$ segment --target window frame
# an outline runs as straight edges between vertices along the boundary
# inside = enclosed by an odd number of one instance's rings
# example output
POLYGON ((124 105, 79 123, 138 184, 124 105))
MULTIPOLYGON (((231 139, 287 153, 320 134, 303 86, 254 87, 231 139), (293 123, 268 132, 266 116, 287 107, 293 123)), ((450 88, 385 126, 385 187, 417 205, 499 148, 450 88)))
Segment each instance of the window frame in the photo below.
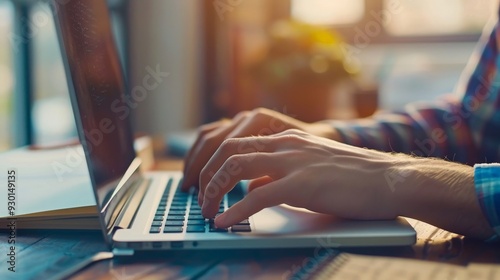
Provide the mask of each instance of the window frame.
POLYGON ((14 10, 13 19, 13 31, 12 36, 22 39, 18 41, 17 50, 13 52, 13 64, 15 84, 13 93, 12 146, 17 147, 33 144, 32 106, 33 96, 32 84, 33 78, 31 59, 32 55, 32 42, 29 37, 30 31, 29 24, 24 24, 23 19, 29 18, 30 10, 30 4, 25 1, 11 1, 14 10))
MULTIPOLYGON (((33 87, 34 77, 33 68, 34 70, 33 51, 33 42, 30 37, 30 28, 29 21, 31 9, 33 6, 41 2, 49 3, 51 0, 0 0, 1 1, 11 2, 14 11, 12 24, 13 28, 13 35, 20 40, 16 46, 17 50, 13 52, 13 70, 15 82, 13 93, 13 108, 11 136, 12 134, 12 148, 32 145, 35 139, 32 115, 32 111, 34 99, 34 91, 33 87)), ((129 50, 129 38, 126 31, 128 30, 129 0, 107 0, 110 11, 118 17, 118 29, 122 30, 122 38, 115 38, 117 44, 122 44, 124 53, 123 56, 123 69, 126 76, 128 76, 129 50)))

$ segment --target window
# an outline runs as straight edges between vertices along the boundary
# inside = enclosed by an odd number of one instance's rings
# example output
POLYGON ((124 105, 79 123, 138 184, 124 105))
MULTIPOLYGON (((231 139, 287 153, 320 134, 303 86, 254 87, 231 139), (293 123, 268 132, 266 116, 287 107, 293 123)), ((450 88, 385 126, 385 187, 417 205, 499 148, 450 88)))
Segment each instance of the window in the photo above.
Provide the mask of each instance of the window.
MULTIPOLYGON (((9 36, 0 36, 0 151, 14 147, 34 143, 39 144, 60 143, 76 137, 76 130, 69 97, 65 73, 51 9, 47 0, 29 1, 14 1, 0 0, 0 34, 5 34, 9 36)), ((125 20, 128 2, 120 0, 107 0, 112 3, 113 30, 119 39, 117 43, 122 59, 126 58, 126 41, 125 20)))
POLYGON ((458 0, 454 1, 440 0, 313 0, 291 0, 291 6, 290 11, 291 17, 307 23, 332 26, 344 35, 347 40, 352 41, 357 31, 369 28, 375 29, 372 23, 376 23, 381 32, 371 41, 379 43, 391 42, 438 41, 476 41, 484 26, 487 22, 498 10, 498 0, 458 0))
MULTIPOLYGON (((14 83, 14 76, 11 58, 12 54, 11 45, 9 40, 9 36, 2 35, 0 38, 0 151, 6 150, 12 146, 11 131, 11 126, 12 98, 14 83)), ((0 34, 12 34, 12 22, 13 8, 10 2, 0 0, 0 34)))
POLYGON ((340 33, 349 44, 346 53, 347 57, 359 65, 362 70, 363 79, 378 85, 380 106, 384 109, 397 109, 409 102, 420 100, 431 100, 444 93, 452 92, 475 45, 485 25, 498 11, 498 0, 363 0, 359 1, 325 0, 292 0, 289 11, 292 17, 313 24, 319 24, 330 27, 340 33))
POLYGON ((291 0, 291 11, 292 17, 298 20, 312 24, 327 25, 338 25, 355 23, 362 19, 365 12, 364 0, 291 0))
POLYGON ((34 142, 37 144, 44 144, 63 141, 76 136, 76 130, 70 102, 64 68, 52 14, 50 8, 46 3, 40 2, 32 7, 30 14, 32 31, 33 61, 33 73, 34 85, 33 90, 34 102, 32 110, 34 135, 34 142))
POLYGON ((442 0, 421 0, 417 1, 409 0, 384 0, 384 8, 399 1, 400 5, 396 13, 391 14, 390 18, 386 23, 386 29, 389 34, 396 36, 408 36, 431 35, 479 33, 480 33, 487 20, 497 12, 498 8, 498 0, 458 0, 454 1, 442 0))

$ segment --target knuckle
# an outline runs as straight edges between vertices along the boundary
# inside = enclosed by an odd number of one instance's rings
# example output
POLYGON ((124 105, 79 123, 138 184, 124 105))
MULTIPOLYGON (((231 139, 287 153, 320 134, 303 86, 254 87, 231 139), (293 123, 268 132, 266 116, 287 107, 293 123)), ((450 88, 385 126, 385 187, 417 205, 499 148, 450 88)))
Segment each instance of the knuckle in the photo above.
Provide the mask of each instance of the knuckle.
POLYGON ((209 124, 204 124, 206 125, 201 125, 198 129, 198 134, 201 135, 205 135, 210 131, 211 131, 212 126, 209 124))
POLYGON ((298 129, 294 128, 290 129, 288 129, 283 132, 283 134, 288 135, 290 135, 301 136, 305 134, 304 132, 298 129))
POLYGON ((211 199, 217 198, 220 192, 220 186, 216 185, 213 185, 209 186, 205 189, 204 194, 205 197, 211 199))
POLYGON ((228 138, 224 140, 223 141, 220 146, 221 151, 222 150, 226 150, 231 149, 235 146, 240 142, 240 140, 236 138, 228 138))
POLYGON ((242 111, 238 113, 234 116, 233 120, 234 119, 239 119, 248 117, 251 113, 250 111, 242 111))
POLYGON ((254 109, 251 112, 251 114, 252 118, 257 119, 268 118, 269 114, 269 110, 261 107, 258 108, 254 109))
POLYGON ((298 146, 302 146, 307 143, 307 139, 302 136, 298 134, 283 134, 278 137, 278 140, 282 142, 282 148, 293 148, 298 146))
POLYGON ((304 132, 300 130, 296 129, 289 129, 279 134, 279 135, 283 140, 294 143, 301 143, 301 142, 305 141, 307 134, 304 132))
POLYGON ((239 154, 234 154, 236 155, 232 155, 224 162, 222 167, 224 170, 236 165, 239 165, 242 160, 244 156, 239 154))
POLYGON ((214 133, 209 133, 204 135, 203 135, 201 139, 201 145, 204 146, 210 146, 214 144, 216 140, 216 137, 212 134, 214 133))

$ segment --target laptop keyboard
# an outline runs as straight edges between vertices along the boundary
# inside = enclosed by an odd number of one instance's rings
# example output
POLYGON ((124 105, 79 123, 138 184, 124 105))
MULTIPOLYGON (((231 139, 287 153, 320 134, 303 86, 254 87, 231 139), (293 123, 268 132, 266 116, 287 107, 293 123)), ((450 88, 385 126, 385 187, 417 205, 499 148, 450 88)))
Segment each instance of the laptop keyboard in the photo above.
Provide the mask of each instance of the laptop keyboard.
MULTIPOLYGON (((171 189, 174 181, 170 178, 155 213, 150 229, 150 234, 155 234, 184 233, 182 232, 193 233, 220 232, 251 232, 250 224, 248 218, 238 224, 228 228, 217 228, 214 224, 214 219, 206 219, 202 216, 200 207, 197 202, 198 192, 193 190, 188 193, 181 191, 179 186, 176 190, 171 201, 170 205, 168 205, 171 189)), ((241 188, 237 186, 231 191, 225 195, 219 206, 219 214, 224 212, 229 207, 230 207, 243 198, 243 194, 241 188)))

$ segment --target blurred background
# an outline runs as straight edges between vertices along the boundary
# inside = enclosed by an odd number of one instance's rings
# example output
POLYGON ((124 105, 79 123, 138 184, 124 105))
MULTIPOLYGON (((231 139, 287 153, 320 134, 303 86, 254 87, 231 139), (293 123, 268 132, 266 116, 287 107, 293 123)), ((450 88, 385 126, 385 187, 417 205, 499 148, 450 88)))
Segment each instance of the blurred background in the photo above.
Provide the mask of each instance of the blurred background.
MULTIPOLYGON (((108 0, 115 39, 129 87, 141 85, 148 67, 170 73, 169 77, 152 90, 133 112, 133 123, 137 130, 156 135, 193 128, 203 123, 234 116, 237 112, 264 106, 306 121, 315 121, 326 118, 342 119, 366 117, 378 110, 398 109, 408 102, 432 100, 453 92, 463 69, 485 25, 497 12, 497 0, 272 0, 147 0, 108 0)), ((27 144, 56 144, 75 138, 76 133, 60 51, 48 1, 0 0, 0 151, 27 144)))

